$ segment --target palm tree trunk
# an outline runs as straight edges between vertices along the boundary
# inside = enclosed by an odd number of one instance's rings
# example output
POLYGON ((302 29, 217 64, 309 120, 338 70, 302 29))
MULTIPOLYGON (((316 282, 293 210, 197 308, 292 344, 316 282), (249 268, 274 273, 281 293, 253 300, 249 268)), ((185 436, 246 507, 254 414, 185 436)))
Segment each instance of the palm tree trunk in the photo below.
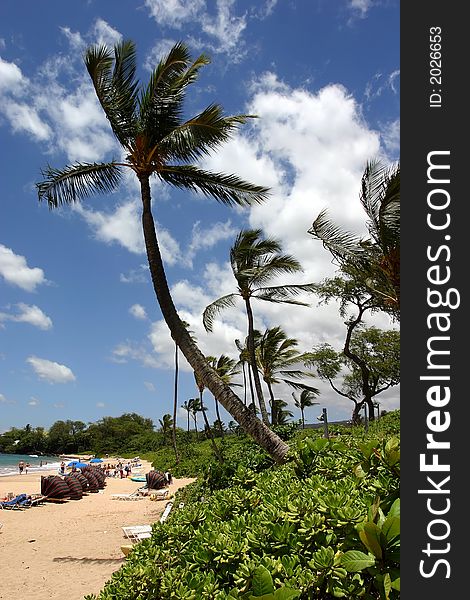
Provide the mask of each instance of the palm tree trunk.
POLYGON ((239 424, 245 432, 251 436, 278 463, 284 462, 289 446, 275 434, 263 423, 252 414, 228 385, 224 383, 207 361, 205 357, 194 342, 179 317, 171 297, 156 234, 154 221, 151 209, 151 199, 149 177, 141 177, 140 182, 143 207, 142 218, 143 230, 149 266, 153 285, 162 314, 174 340, 192 368, 196 371, 202 382, 239 424))
POLYGON ((179 368, 178 361, 178 347, 175 343, 175 369, 174 392, 173 420, 172 433, 172 442, 175 455, 176 464, 180 463, 179 462, 179 456, 177 447, 176 436, 176 424, 177 412, 178 390, 178 372, 179 368))
POLYGON ((301 411, 302 425, 302 429, 306 428, 305 427, 304 412, 304 410, 301 406, 301 411))
POLYGON ((247 406, 247 388, 246 369, 246 365, 244 361, 243 360, 242 367, 243 376, 244 396, 244 405, 247 406))
POLYGON ((216 398, 215 399, 215 407, 217 418, 218 420, 220 433, 222 438, 224 437, 224 433, 220 416, 219 409, 219 404, 216 398))
POLYGON ((209 436, 214 452, 218 460, 222 463, 223 459, 220 453, 217 445, 214 438, 213 433, 208 420, 203 402, 203 390, 200 389, 200 399, 201 413, 202 411, 204 421, 208 436, 209 436))
POLYGON ((267 386, 269 391, 271 403, 271 423, 273 426, 278 424, 278 419, 277 408, 274 395, 273 392, 272 387, 269 381, 266 381, 267 386))
POLYGON ((263 423, 269 428, 269 419, 262 390, 256 359, 254 339, 254 324, 253 315, 249 298, 245 298, 245 302, 248 320, 248 347, 254 382, 259 405, 263 423))
POLYGON ((189 434, 190 428, 190 412, 188 409, 187 414, 188 412, 187 417, 187 430, 189 434))

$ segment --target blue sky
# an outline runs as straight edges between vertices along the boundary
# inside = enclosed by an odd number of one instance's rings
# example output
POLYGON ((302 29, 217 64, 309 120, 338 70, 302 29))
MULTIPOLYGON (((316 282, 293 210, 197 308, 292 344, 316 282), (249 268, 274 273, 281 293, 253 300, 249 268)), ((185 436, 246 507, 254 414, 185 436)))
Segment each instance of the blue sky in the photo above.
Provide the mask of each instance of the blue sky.
MULTIPOLYGON (((211 334, 205 333, 200 316, 207 303, 235 289, 227 252, 240 228, 257 227, 276 239, 301 262, 305 272, 293 282, 319 281, 334 272, 330 255, 306 232, 323 207, 343 226, 364 234, 364 216, 358 199, 360 180, 366 161, 378 157, 387 162, 399 159, 399 1, 390 0, 261 0, 255 3, 238 0, 143 0, 139 3, 91 0, 71 3, 58 0, 24 3, 3 0, 0 6, 0 134, 2 147, 0 225, 0 431, 16 425, 48 426, 58 419, 79 419, 86 422, 134 411, 156 421, 172 409, 174 348, 151 289, 139 220, 139 189, 131 176, 114 195, 89 198, 84 204, 52 212, 38 202, 35 187, 47 163, 59 168, 76 161, 106 161, 120 152, 96 100, 81 57, 86 46, 131 38, 137 45, 140 80, 147 81, 150 70, 175 41, 186 41, 194 58, 203 52, 212 58, 188 96, 188 116, 214 101, 222 104, 228 114, 255 113, 259 118, 242 127, 233 139, 201 165, 212 170, 235 173, 250 181, 271 187, 271 200, 252 209, 234 210, 193 194, 153 185, 154 212, 167 273, 177 308, 196 336, 204 354, 237 356, 233 340, 246 336, 246 318, 241 307, 224 312, 211 334)), ((290 337, 298 338, 301 351, 326 340, 339 349, 343 344, 345 327, 334 306, 318 307, 314 298, 310 308, 255 304, 255 325, 259 329, 281 325, 290 337)), ((330 420, 349 418, 353 405, 320 382, 320 405, 307 412, 309 422, 327 406, 330 420)), ((192 371, 181 357, 180 404, 196 394, 192 371)), ((381 408, 398 408, 398 387, 380 396, 381 408)), ((210 393, 205 392, 210 421, 215 418, 210 393)), ((385 328, 393 325, 382 315, 374 323, 385 328)), ((291 401, 291 392, 280 387, 277 395, 291 401)), ((181 409, 178 417, 183 428, 187 418, 181 409)))

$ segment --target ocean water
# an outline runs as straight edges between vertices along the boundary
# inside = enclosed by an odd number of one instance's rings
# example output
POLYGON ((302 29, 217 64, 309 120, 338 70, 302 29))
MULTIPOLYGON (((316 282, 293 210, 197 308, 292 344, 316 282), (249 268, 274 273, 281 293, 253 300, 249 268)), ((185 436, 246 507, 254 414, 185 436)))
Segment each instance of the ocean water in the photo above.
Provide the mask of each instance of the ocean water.
POLYGON ((54 469, 59 469, 61 460, 56 456, 40 456, 36 457, 31 455, 23 454, 8 454, 0 453, 0 477, 5 476, 19 474, 18 463, 22 461, 29 463, 28 472, 39 472, 54 469))

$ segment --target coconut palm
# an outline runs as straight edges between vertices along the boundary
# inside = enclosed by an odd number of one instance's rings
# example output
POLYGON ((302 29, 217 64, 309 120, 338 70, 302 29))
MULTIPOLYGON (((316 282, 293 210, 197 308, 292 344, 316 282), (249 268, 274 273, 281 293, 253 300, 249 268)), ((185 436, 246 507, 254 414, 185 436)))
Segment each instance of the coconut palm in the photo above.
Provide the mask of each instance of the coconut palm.
MULTIPOLYGON (((206 414, 207 409, 204 405, 203 398, 203 393, 206 386, 203 381, 194 370, 194 376, 195 380, 199 393, 199 409, 203 415, 205 425, 205 429, 213 447, 214 453, 220 462, 224 462, 223 461, 221 454, 217 445, 211 428, 206 414)), ((209 356, 205 358, 209 364, 216 358, 209 356)))
POLYGON ((318 394, 318 390, 300 381, 300 380, 313 375, 311 373, 295 368, 299 363, 305 360, 305 355, 297 350, 298 342, 296 339, 288 337, 281 327, 267 328, 259 342, 256 354, 257 358, 258 367, 267 386, 270 395, 271 413, 271 420, 273 425, 278 424, 278 412, 276 408, 273 386, 282 382, 296 389, 308 389, 313 393, 318 394))
MULTIPOLYGON (((247 405, 247 373, 248 375, 248 380, 250 389, 251 405, 254 405, 254 395, 252 371, 250 361, 250 355, 248 347, 248 339, 246 336, 244 343, 237 339, 235 340, 235 344, 239 352, 239 356, 238 365, 242 367, 244 392, 244 404, 247 405)), ((259 341, 261 334, 258 330, 254 330, 255 350, 259 341)))
POLYGON ((305 408, 310 407, 314 405, 318 405, 319 403, 313 401, 318 395, 318 390, 316 393, 310 390, 302 390, 299 397, 296 396, 295 392, 291 392, 293 397, 295 406, 301 411, 302 428, 305 429, 305 421, 304 414, 305 408))
MULTIPOLYGON (((177 416, 178 388, 179 362, 179 348, 177 343, 175 341, 175 356, 174 360, 175 364, 174 389, 173 415, 172 438, 172 442, 175 455, 176 464, 180 463, 179 462, 179 455, 176 438, 177 416)), ((189 325, 186 321, 182 321, 185 328, 188 329, 189 325)), ((193 333, 188 330, 190 335, 193 333)), ((189 426, 188 429, 189 432, 189 426)))
MULTIPOLYGON (((237 367, 238 365, 236 360, 230 358, 223 353, 219 358, 211 357, 207 357, 208 361, 217 373, 226 384, 232 386, 241 386, 241 384, 233 383, 233 378, 240 373, 237 367)), ((215 400, 215 408, 218 421, 221 425, 222 421, 220 417, 219 404, 216 397, 215 400)), ((221 437, 223 438, 224 432, 221 426, 220 429, 221 437)))
POLYGON ((203 407, 201 406, 200 399, 198 398, 192 398, 188 400, 188 404, 191 415, 193 419, 195 428, 196 435, 196 437, 198 432, 197 425, 197 415, 199 412, 203 412, 203 407))
POLYGON ((94 193, 108 194, 117 188, 126 169, 133 171, 139 181, 142 205, 142 224, 148 261, 153 285, 163 316, 173 339, 191 365, 221 404, 260 445, 279 462, 283 461, 288 449, 286 444, 253 416, 229 387, 223 383, 207 362, 180 319, 170 293, 159 245, 152 210, 150 180, 152 176, 173 187, 199 192, 227 205, 248 205, 266 200, 268 192, 266 188, 245 182, 235 175, 209 172, 193 164, 229 139, 237 127, 247 122, 249 115, 224 116, 221 106, 212 104, 187 120, 183 120, 183 106, 188 86, 197 80, 200 69, 210 61, 204 54, 192 62, 186 44, 177 42, 153 70, 148 85, 143 87, 136 78, 136 53, 133 41, 121 41, 112 49, 102 45, 90 47, 85 54, 85 63, 99 101, 114 134, 124 151, 124 159, 102 163, 77 162, 60 170, 49 166, 42 171, 43 181, 37 184, 39 200, 47 200, 50 209, 80 201, 94 193))
POLYGON ((190 401, 185 401, 181 407, 185 410, 187 411, 187 428, 188 434, 190 429, 190 424, 191 406, 189 402, 190 401))
POLYGON ((370 238, 361 239, 350 233, 344 231, 328 219, 326 211, 320 213, 308 232, 323 243, 324 247, 329 250, 342 269, 350 275, 363 280, 379 299, 382 309, 399 320, 400 302, 400 164, 388 167, 376 160, 368 163, 362 176, 360 200, 368 218, 367 225, 370 238))
POLYGON ((286 303, 306 306, 308 304, 292 299, 304 291, 311 291, 311 285, 284 285, 268 286, 267 284, 277 276, 301 272, 303 270, 299 262, 291 256, 282 253, 280 243, 276 240, 263 237, 260 229, 242 230, 238 235, 230 251, 230 261, 233 273, 237 283, 237 292, 229 294, 218 299, 206 307, 203 314, 203 322, 206 330, 211 331, 215 317, 223 309, 235 305, 237 297, 241 297, 244 301, 248 322, 248 348, 257 397, 263 422, 268 425, 269 421, 256 362, 254 335, 254 321, 251 300, 254 298, 275 303, 286 303))
POLYGON ((163 419, 159 419, 160 426, 160 430, 163 435, 164 439, 166 439, 171 431, 173 426, 173 419, 171 415, 169 414, 165 414, 162 418, 163 419))

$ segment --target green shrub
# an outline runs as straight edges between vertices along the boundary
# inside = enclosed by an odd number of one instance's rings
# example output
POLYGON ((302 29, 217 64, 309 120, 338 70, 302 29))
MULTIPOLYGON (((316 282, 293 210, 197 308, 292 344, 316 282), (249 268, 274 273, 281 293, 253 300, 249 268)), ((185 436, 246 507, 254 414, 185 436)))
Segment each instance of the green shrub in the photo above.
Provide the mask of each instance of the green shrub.
POLYGON ((99 600, 202 599, 284 599, 292 598, 325 600, 335 598, 374 600, 396 600, 399 596, 399 437, 369 437, 362 435, 325 440, 318 436, 297 436, 292 440, 288 463, 274 467, 271 460, 248 440, 224 443, 225 465, 209 461, 198 481, 178 493, 174 503, 184 502, 184 506, 173 511, 165 523, 155 523, 151 538, 135 546, 123 567, 115 573, 98 596, 99 600))

